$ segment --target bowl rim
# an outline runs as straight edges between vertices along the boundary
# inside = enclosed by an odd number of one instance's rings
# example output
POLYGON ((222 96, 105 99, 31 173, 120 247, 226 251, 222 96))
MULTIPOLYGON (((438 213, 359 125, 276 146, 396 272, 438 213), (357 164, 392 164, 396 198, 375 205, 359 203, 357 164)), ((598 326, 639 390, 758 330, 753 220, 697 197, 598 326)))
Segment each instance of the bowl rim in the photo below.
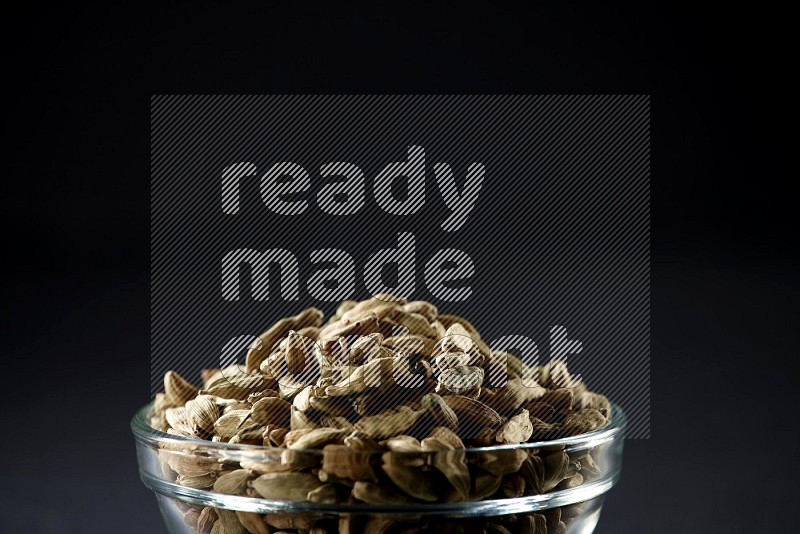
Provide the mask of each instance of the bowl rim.
MULTIPOLYGON (((163 444, 182 445, 188 448, 195 447, 229 452, 236 451, 244 453, 265 453, 279 454, 288 449, 299 453, 322 454, 324 449, 289 449, 284 447, 218 442, 169 434, 153 428, 147 422, 149 415, 153 408, 153 401, 138 410, 130 422, 131 430, 137 440, 150 445, 163 444)), ((618 437, 623 438, 627 422, 624 412, 617 404, 611 403, 610 422, 602 428, 586 433, 557 439, 516 444, 503 444, 481 447, 466 447, 455 451, 469 453, 489 453, 495 451, 542 448, 566 446, 570 447, 579 446, 592 447, 614 440, 618 437)), ((376 453, 383 453, 388 451, 376 451, 376 453)))

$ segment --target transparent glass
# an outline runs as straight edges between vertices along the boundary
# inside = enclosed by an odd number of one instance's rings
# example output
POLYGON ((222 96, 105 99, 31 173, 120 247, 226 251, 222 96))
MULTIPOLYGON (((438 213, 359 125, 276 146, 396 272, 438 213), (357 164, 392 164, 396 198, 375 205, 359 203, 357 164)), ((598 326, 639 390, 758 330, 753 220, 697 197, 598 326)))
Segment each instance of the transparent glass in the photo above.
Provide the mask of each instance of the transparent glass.
POLYGON ((199 533, 230 534, 290 532, 316 534, 349 533, 411 533, 434 531, 441 533, 478 533, 591 534, 599 520, 604 494, 614 486, 621 472, 625 418, 618 406, 612 406, 610 423, 602 429, 578 436, 532 443, 451 450, 410 451, 329 446, 316 449, 296 449, 212 442, 165 434, 147 425, 151 404, 141 409, 132 421, 142 482, 155 493, 170 534, 199 533))

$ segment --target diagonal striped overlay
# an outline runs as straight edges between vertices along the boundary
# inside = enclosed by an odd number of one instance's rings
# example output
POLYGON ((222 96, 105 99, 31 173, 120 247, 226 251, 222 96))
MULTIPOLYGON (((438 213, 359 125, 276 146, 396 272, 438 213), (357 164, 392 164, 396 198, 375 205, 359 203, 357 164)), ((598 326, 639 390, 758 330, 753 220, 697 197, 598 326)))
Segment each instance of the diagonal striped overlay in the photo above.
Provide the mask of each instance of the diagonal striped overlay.
POLYGON ((364 267, 377 251, 400 246, 401 234, 413 235, 413 298, 433 301, 441 311, 469 317, 487 342, 516 334, 535 342, 539 364, 551 358, 551 328, 564 327, 570 340, 580 340, 581 351, 566 355, 570 370, 580 374, 592 390, 605 393, 628 413, 628 437, 645 439, 650 433, 650 98, 642 95, 496 96, 241 95, 237 96, 182 95, 151 98, 151 390, 160 392, 162 376, 169 368, 196 380, 200 370, 245 357, 243 351, 222 353, 232 339, 257 335, 280 318, 312 305, 332 314, 336 304, 315 298, 314 275, 326 260, 345 264, 352 258, 353 283, 328 292, 332 299, 369 297, 364 267), (270 272, 263 280, 242 276, 237 300, 226 299, 221 276, 225 255, 240 249, 277 251, 296 267, 297 288, 281 289, 290 272, 270 272), (474 268, 468 282, 450 291, 449 302, 431 291, 434 280, 425 280, 425 263, 439 252, 444 259, 457 259, 459 251, 470 258, 474 268), (415 209, 388 211, 394 200, 412 198, 416 191, 379 189, 375 181, 387 165, 414 160, 423 165, 423 195, 415 197, 415 209), (261 177, 278 163, 308 173, 308 190, 279 196, 297 212, 278 213, 262 194, 261 177), (453 188, 441 188, 434 167, 446 162, 459 192, 477 161, 486 169, 472 209, 461 218, 452 217, 453 188), (348 199, 346 204, 330 201, 334 192, 348 199), (261 289, 267 300, 252 298, 261 289))

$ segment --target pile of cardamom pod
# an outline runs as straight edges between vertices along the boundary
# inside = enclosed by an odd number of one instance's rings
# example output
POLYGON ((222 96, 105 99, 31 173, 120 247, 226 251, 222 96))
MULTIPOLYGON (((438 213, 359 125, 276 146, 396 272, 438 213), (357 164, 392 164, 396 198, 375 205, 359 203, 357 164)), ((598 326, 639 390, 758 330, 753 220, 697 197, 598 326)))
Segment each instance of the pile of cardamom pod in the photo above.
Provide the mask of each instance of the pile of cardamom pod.
MULTIPOLYGON (((576 487, 602 473, 590 449, 568 454, 564 447, 473 450, 482 447, 540 441, 582 434, 606 426, 610 415, 610 401, 571 376, 563 362, 554 361, 542 366, 528 366, 509 353, 491 351, 471 323, 457 316, 439 314, 434 304, 382 295, 361 302, 345 301, 324 325, 322 312, 312 307, 275 323, 250 347, 244 365, 203 371, 201 388, 170 371, 164 377, 164 392, 156 395, 150 426, 173 435, 220 442, 267 446, 261 456, 229 458, 217 448, 171 442, 160 450, 163 474, 171 481, 190 488, 275 500, 319 503, 386 504, 444 503, 520 497, 576 487)), ((253 514, 182 505, 182 511, 195 532, 216 534, 294 532, 317 534, 340 532, 421 532, 431 528, 448 532, 562 533, 580 505, 493 520, 452 521, 433 527, 385 518, 341 518, 331 524, 329 519, 283 514, 253 514)))

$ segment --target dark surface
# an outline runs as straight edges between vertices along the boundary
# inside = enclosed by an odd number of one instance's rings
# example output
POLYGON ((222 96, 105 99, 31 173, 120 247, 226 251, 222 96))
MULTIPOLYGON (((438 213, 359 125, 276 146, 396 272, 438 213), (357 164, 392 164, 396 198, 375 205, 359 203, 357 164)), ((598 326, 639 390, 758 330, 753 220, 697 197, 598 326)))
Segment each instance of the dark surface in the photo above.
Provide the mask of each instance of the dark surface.
POLYGON ((105 6, 46 8, 9 12, 2 18, 4 87, 9 93, 3 127, 5 156, 3 342, 6 366, 3 459, 0 480, 0 529, 4 532, 89 533, 162 532, 155 500, 138 481, 128 419, 149 395, 148 196, 148 103, 151 93, 251 92, 590 93, 652 93, 653 212, 652 439, 627 443, 623 480, 608 498, 598 533, 685 532, 783 532, 793 530, 791 479, 796 478, 797 426, 790 401, 796 380, 792 337, 797 328, 797 248, 793 228, 795 197, 784 187, 789 174, 776 160, 788 143, 777 136, 784 105, 776 91, 785 81, 781 13, 700 12, 697 8, 564 8, 558 13, 537 9, 527 13, 492 7, 469 13, 459 4, 435 10, 419 6, 398 11, 281 13, 273 9, 190 5, 158 11, 125 12, 105 6))

